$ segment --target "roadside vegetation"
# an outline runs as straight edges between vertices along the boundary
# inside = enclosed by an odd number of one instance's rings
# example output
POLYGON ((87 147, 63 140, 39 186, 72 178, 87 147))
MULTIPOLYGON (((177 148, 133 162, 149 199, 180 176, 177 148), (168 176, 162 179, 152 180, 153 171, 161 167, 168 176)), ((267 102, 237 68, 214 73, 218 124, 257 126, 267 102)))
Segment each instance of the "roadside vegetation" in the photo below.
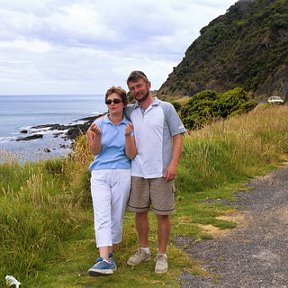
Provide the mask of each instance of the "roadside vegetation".
MULTIPOLYGON (((88 166, 92 158, 87 147, 85 136, 80 136, 74 146, 74 150, 68 158, 51 160, 35 163, 18 164, 13 157, 0 152, 0 157, 5 157, 5 162, 0 167, 0 286, 5 287, 4 275, 13 275, 22 283, 21 287, 50 287, 144 287, 179 287, 179 276, 185 271, 196 274, 206 274, 199 263, 185 255, 185 247, 193 242, 211 238, 208 227, 221 230, 230 229, 238 225, 227 218, 236 211, 229 203, 233 202, 235 192, 246 193, 245 183, 255 176, 262 175, 275 168, 285 161, 288 151, 288 106, 276 106, 260 105, 248 113, 212 122, 200 129, 191 131, 185 135, 183 152, 176 182, 177 211, 172 217, 172 228, 171 243, 169 247, 169 271, 164 275, 154 274, 154 261, 133 268, 126 266, 126 260, 137 248, 136 234, 134 223, 134 214, 127 212, 125 216, 123 241, 117 249, 115 254, 118 268, 113 276, 93 278, 88 276, 87 270, 94 262, 98 254, 95 246, 92 207, 90 196, 88 166)), ((152 225, 150 236, 152 254, 156 254, 156 221, 152 212, 150 216, 152 225)))
POLYGON ((215 121, 215 119, 221 120, 234 116, 249 112, 257 106, 257 102, 250 98, 247 92, 239 86, 223 93, 217 93, 213 90, 204 90, 192 96, 194 97, 188 97, 176 99, 168 99, 173 105, 178 112, 186 128, 192 130, 199 129, 215 121))

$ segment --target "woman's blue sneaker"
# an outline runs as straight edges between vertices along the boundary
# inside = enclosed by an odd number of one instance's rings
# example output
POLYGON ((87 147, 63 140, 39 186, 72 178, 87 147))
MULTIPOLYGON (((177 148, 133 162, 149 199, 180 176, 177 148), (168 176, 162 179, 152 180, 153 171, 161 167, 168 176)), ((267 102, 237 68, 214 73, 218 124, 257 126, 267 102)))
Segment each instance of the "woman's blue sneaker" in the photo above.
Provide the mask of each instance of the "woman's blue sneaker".
POLYGON ((95 264, 88 270, 88 274, 95 277, 103 275, 113 275, 113 270, 117 269, 115 267, 116 265, 114 261, 114 265, 111 261, 110 263, 102 259, 98 258, 99 261, 95 264))
POLYGON ((113 271, 117 269, 117 266, 113 256, 113 253, 109 253, 109 258, 108 258, 111 263, 113 268, 112 269, 113 271))

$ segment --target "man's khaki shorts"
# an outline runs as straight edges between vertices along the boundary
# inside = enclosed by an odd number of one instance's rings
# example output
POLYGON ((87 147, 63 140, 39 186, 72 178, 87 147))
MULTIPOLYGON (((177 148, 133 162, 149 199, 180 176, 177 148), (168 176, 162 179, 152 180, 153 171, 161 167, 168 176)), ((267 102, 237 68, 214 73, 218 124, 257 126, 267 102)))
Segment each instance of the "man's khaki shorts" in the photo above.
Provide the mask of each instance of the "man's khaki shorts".
POLYGON ((131 191, 127 209, 132 212, 143 212, 147 211, 151 208, 154 213, 160 215, 169 215, 175 212, 175 194, 174 181, 167 182, 166 179, 162 177, 160 178, 145 179, 141 177, 132 176, 131 187, 131 191))

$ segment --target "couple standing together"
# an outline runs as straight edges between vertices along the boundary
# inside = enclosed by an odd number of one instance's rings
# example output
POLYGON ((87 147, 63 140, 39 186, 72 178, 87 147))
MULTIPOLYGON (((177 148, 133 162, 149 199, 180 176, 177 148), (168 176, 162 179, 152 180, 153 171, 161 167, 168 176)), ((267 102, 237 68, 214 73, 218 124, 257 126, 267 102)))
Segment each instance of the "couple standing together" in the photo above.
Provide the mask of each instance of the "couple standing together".
POLYGON ((132 71, 127 80, 127 84, 130 92, 137 103, 127 105, 127 96, 125 90, 119 87, 112 87, 105 93, 105 102, 108 107, 108 115, 101 118, 96 119, 87 132, 87 136, 90 149, 95 158, 90 166, 91 176, 91 191, 93 203, 96 241, 100 256, 88 271, 89 275, 94 276, 113 274, 117 267, 113 255, 113 245, 119 244, 122 239, 122 230, 124 213, 126 209, 135 213, 136 228, 138 236, 139 248, 135 254, 128 259, 127 264, 133 266, 151 260, 151 254, 148 243, 149 233, 149 225, 148 212, 150 208, 156 214, 157 220, 158 252, 156 258, 155 273, 165 273, 168 268, 167 252, 170 230, 170 221, 169 216, 175 211, 174 180, 176 176, 176 170, 182 150, 183 141, 182 135, 185 131, 183 124, 172 104, 165 102, 153 97, 150 91, 151 84, 146 75, 140 71, 132 71))

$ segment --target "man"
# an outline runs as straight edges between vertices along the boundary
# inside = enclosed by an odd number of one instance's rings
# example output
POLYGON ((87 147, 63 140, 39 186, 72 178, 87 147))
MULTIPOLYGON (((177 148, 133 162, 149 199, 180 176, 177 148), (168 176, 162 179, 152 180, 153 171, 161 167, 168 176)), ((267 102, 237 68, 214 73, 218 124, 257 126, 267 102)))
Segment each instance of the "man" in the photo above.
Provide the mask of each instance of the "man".
POLYGON ((127 210, 137 213, 135 217, 137 234, 140 247, 135 255, 131 256, 127 262, 128 265, 134 266, 151 259, 151 253, 148 245, 149 227, 148 210, 151 208, 156 215, 157 219, 158 253, 156 259, 155 273, 165 273, 168 268, 168 263, 166 254, 170 231, 170 221, 169 216, 175 211, 174 180, 176 176, 176 170, 182 150, 183 140, 181 135, 185 132, 185 128, 172 104, 160 100, 153 96, 150 92, 151 83, 143 72, 139 71, 132 71, 127 80, 127 84, 130 92, 136 101, 136 104, 126 106, 126 114, 131 120, 134 126, 134 133, 138 152, 136 156, 132 161, 131 166, 132 184, 130 197, 127 210))

